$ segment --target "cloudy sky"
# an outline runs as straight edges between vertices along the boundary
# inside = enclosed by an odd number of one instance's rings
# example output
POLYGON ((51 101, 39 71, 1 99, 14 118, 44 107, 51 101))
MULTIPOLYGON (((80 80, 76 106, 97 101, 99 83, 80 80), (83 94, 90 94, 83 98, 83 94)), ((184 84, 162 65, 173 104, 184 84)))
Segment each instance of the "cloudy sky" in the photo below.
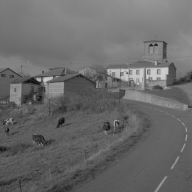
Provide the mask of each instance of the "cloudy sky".
POLYGON ((110 64, 119 64, 126 63, 129 58, 131 62, 140 58, 143 54, 143 41, 156 39, 164 41, 168 43, 168 61, 174 62, 178 71, 178 76, 183 75, 188 71, 192 69, 192 0, 93 0, 0 0, 0 67, 9 67, 16 71, 20 70, 20 66, 23 65, 23 72, 34 74, 51 67, 64 66, 74 70, 78 70, 84 66, 97 64, 107 66, 110 64))

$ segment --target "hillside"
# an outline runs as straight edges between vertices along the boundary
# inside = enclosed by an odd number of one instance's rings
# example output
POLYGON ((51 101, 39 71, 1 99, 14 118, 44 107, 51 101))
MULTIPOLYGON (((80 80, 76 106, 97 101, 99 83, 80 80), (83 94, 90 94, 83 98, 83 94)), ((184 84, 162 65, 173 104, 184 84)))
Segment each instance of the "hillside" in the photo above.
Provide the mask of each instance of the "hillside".
MULTIPOLYGON (((146 130, 149 130, 150 126, 149 118, 141 112, 135 110, 126 102, 119 106, 117 101, 112 99, 114 103, 104 110, 100 112, 94 112, 79 110, 73 110, 67 111, 63 114, 61 112, 53 113, 52 116, 48 116, 47 106, 43 105, 37 105, 32 107, 26 106, 21 109, 14 110, 14 108, 9 109, 9 113, 15 117, 18 123, 10 126, 10 135, 6 137, 2 124, 0 131, 0 150, 1 156, 0 171, 0 191, 19 191, 19 178, 21 182, 21 187, 23 192, 42 191, 67 191, 79 183, 92 178, 112 163, 117 155, 124 154, 129 148, 133 146, 146 130), (124 116, 128 117, 128 121, 124 122, 120 131, 114 134, 110 131, 108 135, 105 135, 102 128, 103 122, 107 120, 111 123, 116 119, 123 119, 124 116), (43 147, 37 145, 33 145, 31 137, 34 133, 43 135, 48 143, 43 147), (58 118, 63 115, 66 119, 64 127, 56 128, 58 118), (126 142, 126 145, 122 145, 126 142)), ((6 113, 1 114, 1 118, 5 117, 6 113)), ((100 97, 99 102, 103 101, 100 97)))

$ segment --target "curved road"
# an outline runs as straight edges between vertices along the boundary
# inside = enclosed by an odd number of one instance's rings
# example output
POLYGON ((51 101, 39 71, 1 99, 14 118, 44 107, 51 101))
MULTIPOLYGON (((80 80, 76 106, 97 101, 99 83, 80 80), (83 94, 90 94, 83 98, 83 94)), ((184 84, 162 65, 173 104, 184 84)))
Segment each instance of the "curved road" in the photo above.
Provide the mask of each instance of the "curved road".
POLYGON ((184 111, 178 111, 148 104, 139 102, 132 102, 136 108, 137 107, 150 115, 153 120, 154 128, 151 134, 137 149, 133 151, 123 159, 119 161, 119 163, 107 170, 93 180, 77 188, 74 192, 192 192, 192 148, 191 137, 192 114, 191 110, 184 111))

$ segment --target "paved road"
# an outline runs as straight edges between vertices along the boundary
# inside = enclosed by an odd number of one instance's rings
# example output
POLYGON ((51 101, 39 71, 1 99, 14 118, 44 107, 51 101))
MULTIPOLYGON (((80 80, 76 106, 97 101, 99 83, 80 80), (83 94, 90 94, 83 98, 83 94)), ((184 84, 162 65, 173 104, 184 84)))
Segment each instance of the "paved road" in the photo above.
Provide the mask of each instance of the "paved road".
POLYGON ((150 136, 135 150, 123 159, 117 164, 106 171, 95 179, 74 190, 74 192, 188 192, 192 191, 192 136, 191 132, 192 118, 192 114, 191 110, 183 112, 151 105, 149 104, 135 102, 137 107, 138 107, 151 116, 154 122, 154 128, 150 136))

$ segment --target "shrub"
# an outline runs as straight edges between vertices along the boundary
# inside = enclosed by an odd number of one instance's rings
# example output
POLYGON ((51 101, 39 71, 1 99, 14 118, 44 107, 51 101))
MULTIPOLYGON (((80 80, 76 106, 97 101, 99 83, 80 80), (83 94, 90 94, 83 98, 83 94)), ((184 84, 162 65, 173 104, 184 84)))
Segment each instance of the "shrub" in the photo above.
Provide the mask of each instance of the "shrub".
POLYGON ((159 85, 155 85, 155 87, 154 85, 152 89, 155 90, 164 90, 162 89, 164 88, 159 85))
POLYGON ((51 110, 55 113, 60 112, 81 111, 89 113, 101 113, 107 110, 113 110, 115 106, 116 108, 117 103, 113 95, 106 90, 98 90, 90 88, 86 88, 86 89, 79 91, 71 93, 66 94, 64 97, 51 98, 49 103, 50 105, 51 110))

